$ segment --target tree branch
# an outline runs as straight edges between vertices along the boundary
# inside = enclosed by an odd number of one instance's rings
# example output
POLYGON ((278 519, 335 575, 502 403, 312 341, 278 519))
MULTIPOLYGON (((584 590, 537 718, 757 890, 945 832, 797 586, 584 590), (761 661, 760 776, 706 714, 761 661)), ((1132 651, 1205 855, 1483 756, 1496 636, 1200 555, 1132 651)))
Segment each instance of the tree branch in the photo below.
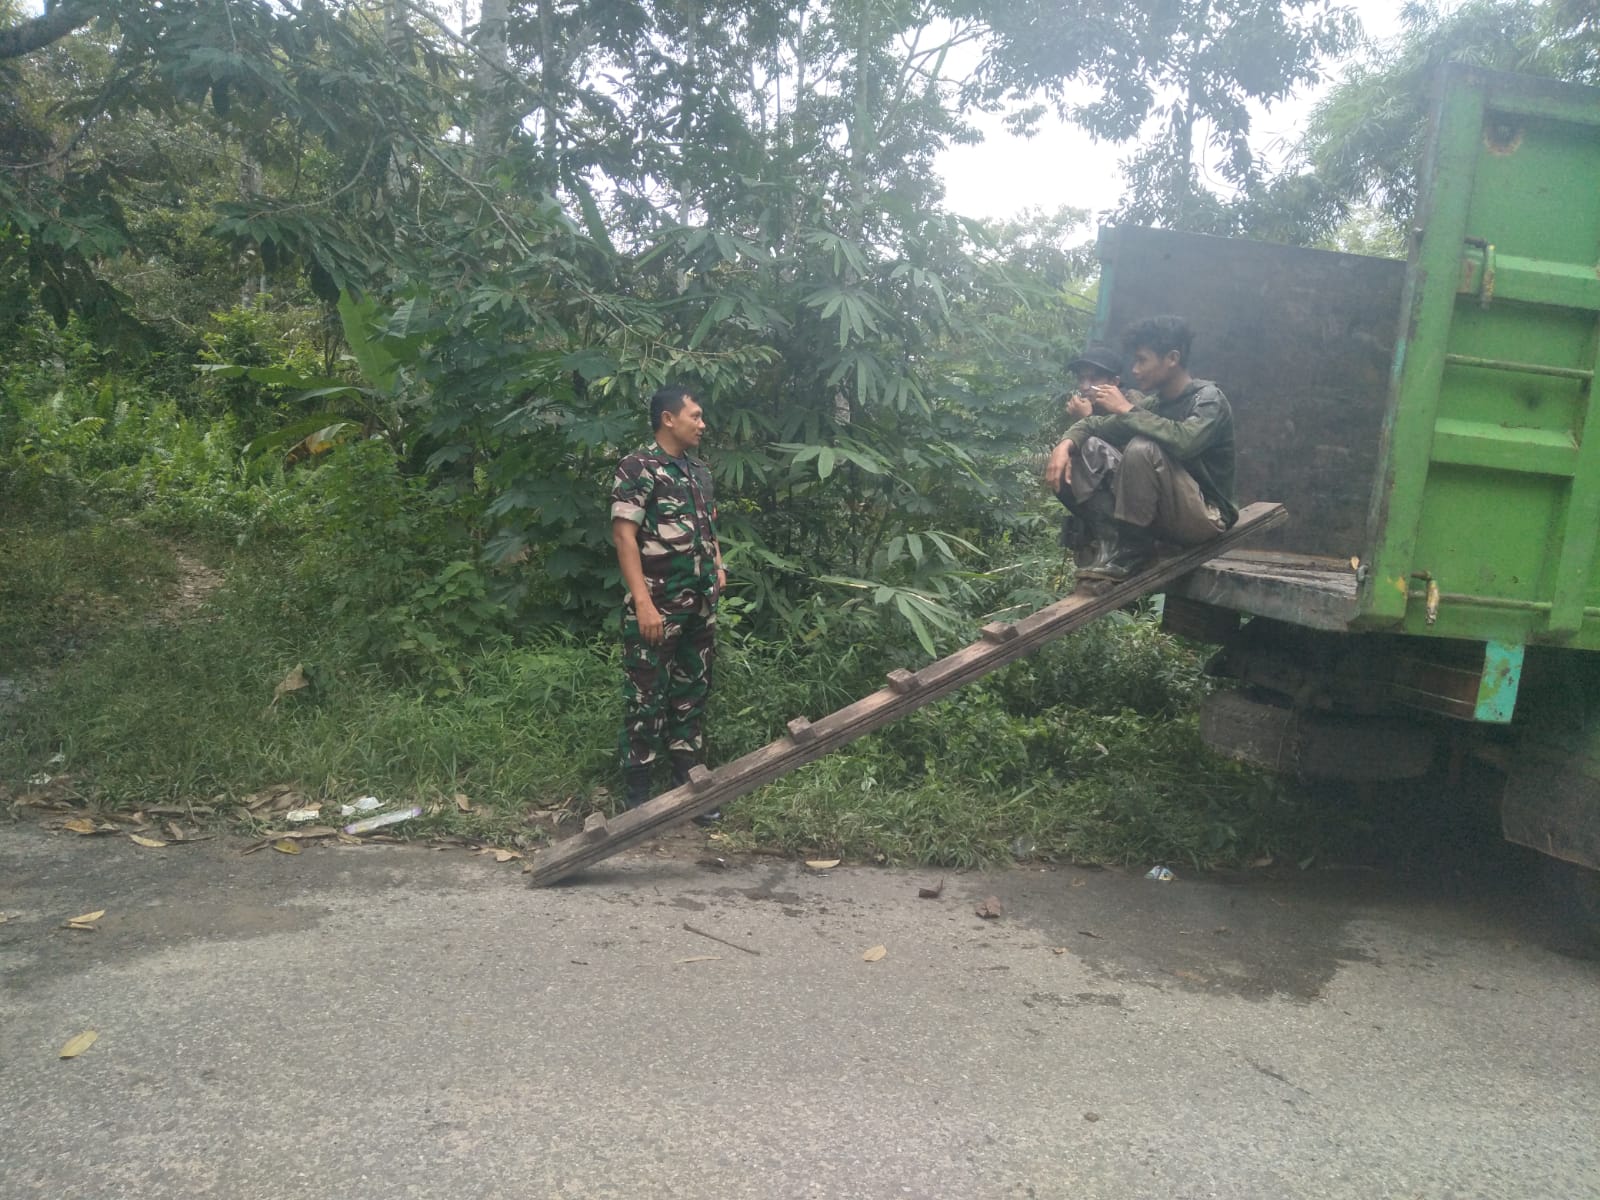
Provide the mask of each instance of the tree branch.
POLYGON ((93 15, 90 5, 67 0, 42 14, 18 24, 0 30, 0 61, 23 57, 57 41, 89 22, 93 15))

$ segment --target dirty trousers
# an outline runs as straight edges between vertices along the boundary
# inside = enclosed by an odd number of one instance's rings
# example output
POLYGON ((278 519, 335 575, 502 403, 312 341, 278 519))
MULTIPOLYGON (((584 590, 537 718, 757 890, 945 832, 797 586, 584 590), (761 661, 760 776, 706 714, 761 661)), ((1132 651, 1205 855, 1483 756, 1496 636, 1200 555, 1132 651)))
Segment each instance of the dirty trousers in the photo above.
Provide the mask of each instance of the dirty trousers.
POLYGON ((1125 523, 1148 528, 1158 539, 1182 545, 1194 545, 1214 537, 1229 527, 1217 509, 1206 501, 1196 479, 1155 441, 1144 437, 1133 437, 1121 451, 1101 438, 1091 437, 1073 450, 1071 482, 1059 498, 1074 510, 1103 485, 1109 489, 1115 501, 1114 518, 1125 523))
POLYGON ((621 736, 621 756, 623 768, 651 765, 663 749, 670 753, 689 753, 701 758, 705 706, 710 688, 715 651, 716 616, 714 602, 706 597, 693 612, 664 615, 664 639, 656 646, 643 641, 636 618, 628 611, 623 618, 624 712, 621 736))

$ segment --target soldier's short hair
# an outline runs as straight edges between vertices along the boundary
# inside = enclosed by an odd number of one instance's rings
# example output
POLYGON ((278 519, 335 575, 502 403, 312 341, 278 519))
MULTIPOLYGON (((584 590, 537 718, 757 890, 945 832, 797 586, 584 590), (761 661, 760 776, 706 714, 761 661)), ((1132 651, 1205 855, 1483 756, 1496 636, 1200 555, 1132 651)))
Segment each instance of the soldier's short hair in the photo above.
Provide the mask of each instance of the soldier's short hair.
POLYGON ((650 405, 651 430, 658 430, 662 423, 663 415, 668 412, 675 414, 682 409, 685 402, 692 398, 692 393, 686 386, 675 384, 668 384, 657 389, 651 396, 650 405))
POLYGON ((1161 357, 1174 350, 1178 353, 1180 365, 1187 363, 1193 339, 1193 335, 1185 320, 1177 315, 1159 315, 1140 320, 1127 330, 1123 340, 1126 352, 1131 356, 1141 349, 1148 349, 1161 357))

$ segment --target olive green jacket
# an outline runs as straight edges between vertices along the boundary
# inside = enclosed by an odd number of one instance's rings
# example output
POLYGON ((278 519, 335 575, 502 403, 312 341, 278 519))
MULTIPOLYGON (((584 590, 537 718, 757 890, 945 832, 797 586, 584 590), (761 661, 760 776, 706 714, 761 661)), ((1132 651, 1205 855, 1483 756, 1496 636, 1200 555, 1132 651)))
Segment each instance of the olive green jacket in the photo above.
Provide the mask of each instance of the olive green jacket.
POLYGON ((1232 412, 1226 396, 1215 383, 1195 378, 1179 396, 1171 400, 1128 393, 1135 407, 1127 413, 1094 414, 1075 423, 1065 436, 1079 447, 1092 435, 1121 448, 1138 435, 1156 442, 1183 465, 1197 481, 1206 500, 1215 505, 1231 526, 1239 514, 1233 498, 1235 475, 1235 450, 1232 412))

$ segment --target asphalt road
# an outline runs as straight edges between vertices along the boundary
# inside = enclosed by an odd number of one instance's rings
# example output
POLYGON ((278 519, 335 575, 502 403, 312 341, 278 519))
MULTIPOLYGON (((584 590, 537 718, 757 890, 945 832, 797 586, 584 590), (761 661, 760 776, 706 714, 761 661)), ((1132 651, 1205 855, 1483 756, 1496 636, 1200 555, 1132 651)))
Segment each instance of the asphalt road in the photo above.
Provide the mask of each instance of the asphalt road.
POLYGON ((1368 873, 1155 883, 1131 874, 1062 868, 948 876, 940 900, 916 897, 938 874, 849 867, 822 874, 768 859, 712 871, 684 852, 640 851, 557 890, 530 891, 513 863, 403 847, 313 847, 294 857, 218 841, 157 850, 20 826, 0 835, 0 1198, 101 1198, 799 1197, 1482 1197, 1498 1199, 1600 1196, 1600 967, 1545 950, 1517 880, 1414 884, 1368 873), (75 1060, 56 1057, 67 1039, 93 1028, 99 1041, 75 1060), (63 929, 66 917, 104 908, 96 932, 63 929), (973 905, 991 893, 1004 903, 999 920, 978 920, 973 905))

